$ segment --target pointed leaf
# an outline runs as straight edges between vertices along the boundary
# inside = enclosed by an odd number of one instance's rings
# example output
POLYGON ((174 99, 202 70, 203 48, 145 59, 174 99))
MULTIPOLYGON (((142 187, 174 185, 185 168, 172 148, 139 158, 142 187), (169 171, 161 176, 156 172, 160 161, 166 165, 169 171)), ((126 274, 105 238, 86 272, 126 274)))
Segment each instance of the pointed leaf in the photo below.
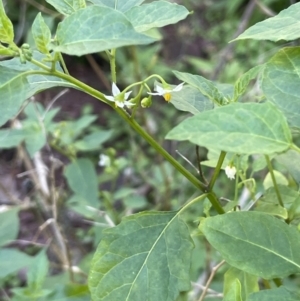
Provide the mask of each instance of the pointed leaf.
POLYGON ((173 71, 173 72, 177 78, 199 90, 203 95, 207 97, 214 103, 223 104, 227 102, 227 99, 226 99, 224 94, 217 88, 216 84, 211 81, 208 80, 201 76, 197 75, 192 75, 192 74, 175 71, 173 71))
POLYGON ((166 138, 180 141, 187 140, 198 145, 217 150, 242 154, 252 154, 256 153, 267 154, 271 154, 275 152, 281 152, 289 148, 292 142, 291 134, 287 123, 284 117, 272 103, 267 102, 262 104, 256 103, 234 103, 208 111, 203 112, 185 120, 169 132, 166 138))
POLYGON ((112 135, 113 131, 109 130, 105 131, 106 130, 100 130, 95 132, 94 132, 85 136, 80 140, 76 141, 74 144, 75 148, 80 151, 90 151, 99 149, 103 143, 107 141, 112 135))
POLYGON ((41 53, 48 54, 49 52, 49 47, 48 49, 49 44, 51 41, 51 33, 49 28, 45 22, 41 14, 42 13, 38 13, 32 25, 32 35, 34 39, 36 47, 41 53))
POLYGON ((300 183, 300 166, 299 164, 295 164, 295 162, 300 162, 300 153, 294 150, 288 150, 288 151, 275 157, 275 160, 284 166, 297 183, 300 183))
POLYGON ((241 296, 241 284, 239 280, 237 278, 233 280, 233 281, 226 292, 225 291, 223 301, 243 301, 242 297, 241 296))
POLYGON ((65 19, 59 24, 57 32, 57 40, 60 44, 54 49, 57 51, 72 55, 81 55, 98 52, 124 46, 142 44, 148 44, 154 42, 155 40, 145 35, 136 32, 132 25, 123 13, 108 7, 100 6, 91 6, 80 10, 65 19))
MULTIPOLYGON (((284 219, 287 219, 288 217, 288 212, 286 208, 284 208, 278 204, 270 203, 266 203, 259 201, 258 201, 254 210, 260 212, 264 212, 264 213, 280 217, 284 219)), ((276 198, 273 200, 278 202, 278 200, 277 195, 276 198)))
POLYGON ((234 101, 236 101, 240 96, 244 94, 248 86, 250 81, 256 77, 260 73, 264 66, 265 65, 259 65, 254 67, 249 70, 238 79, 235 84, 234 91, 234 101))
POLYGON ((263 73, 262 82, 261 86, 264 93, 268 100, 274 103, 284 114, 287 118, 290 126, 300 128, 300 62, 299 57, 300 51, 300 47, 291 47, 289 48, 283 48, 267 63, 263 73))
POLYGON ((193 87, 185 85, 182 89, 182 90, 175 93, 172 93, 171 103, 179 110, 189 112, 193 114, 194 115, 200 112, 207 110, 213 109, 213 103, 206 97, 199 93, 199 90, 193 87))
POLYGON ((89 0, 93 3, 97 5, 101 5, 105 6, 124 12, 128 11, 132 7, 140 5, 141 3, 145 1, 146 0, 89 0))
POLYGON ((11 241, 16 239, 19 231, 19 220, 18 216, 19 208, 15 208, 5 211, 1 212, 0 215, 0 246, 3 246, 11 242, 11 241))
POLYGON ((14 32, 12 23, 8 17, 7 16, 5 12, 2 0, 0 0, 0 42, 9 44, 13 43, 14 37, 14 32))
POLYGON ((1 248, 0 251, 0 279, 2 279, 13 273, 17 272, 19 270, 32 264, 34 260, 34 258, 16 249, 10 248, 1 248))
POLYGON ((224 278, 224 293, 225 297, 227 295, 236 279, 238 279, 240 283, 241 287, 241 300, 247 300, 248 296, 252 293, 258 291, 259 291, 258 281, 258 277, 245 272, 233 267, 232 267, 225 273, 224 278))
POLYGON ((0 148, 3 149, 16 147, 24 140, 26 136, 23 130, 21 129, 1 129, 0 132, 0 148))
MULTIPOLYGON (((59 78, 53 76, 35 75, 27 75, 26 72, 36 70, 41 70, 40 68, 29 62, 24 65, 20 63, 19 57, 13 59, 0 62, 0 92, 1 96, 0 101, 1 112, 0 117, 0 126, 2 125, 17 114, 24 101, 38 92, 56 86, 63 86, 76 88, 75 86, 59 78)), ((35 52, 33 57, 38 60, 40 60, 45 57, 35 52)), ((57 66, 57 70, 61 70, 58 64, 57 66)))
POLYGON ((298 29, 300 25, 300 2, 293 5, 282 11, 276 16, 263 21, 258 23, 254 25, 248 29, 234 40, 249 39, 264 40, 268 40, 275 41, 284 40, 288 41, 297 39, 300 37, 300 33, 298 29))
POLYGON ((174 3, 170 3, 165 1, 155 1, 148 4, 145 4, 140 6, 136 6, 127 11, 125 15, 126 15, 129 20, 132 24, 136 31, 141 32, 147 31, 152 28, 161 27, 171 24, 175 24, 181 20, 185 19, 189 12, 185 7, 174 3))
POLYGON ((27 275, 27 282, 31 293, 36 292, 34 291, 38 292, 41 289, 49 270, 49 262, 46 254, 46 250, 44 248, 39 254, 35 256, 34 263, 31 267, 27 275))
POLYGON ((77 159, 67 166, 64 173, 70 187, 76 195, 81 196, 85 200, 87 204, 91 206, 97 207, 99 206, 98 189, 98 182, 96 173, 95 168, 93 164, 90 160, 86 159, 77 159))
POLYGON ((13 51, 13 50, 6 47, 2 45, 0 45, 0 55, 5 56, 13 56, 15 55, 15 51, 13 51))
POLYGON ((123 301, 127 300, 134 301, 175 301, 180 291, 187 291, 190 286, 189 274, 191 255, 193 244, 187 226, 175 212, 144 212, 124 218, 122 222, 117 227, 105 230, 105 234, 101 241, 93 259, 89 277, 89 287, 94 301, 123 301))
POLYGON ((300 255, 299 251, 300 245, 300 233, 295 227, 287 225, 282 221, 270 215, 257 212, 232 212, 225 214, 205 219, 200 225, 200 229, 204 234, 210 243, 223 257, 228 263, 237 268, 246 272, 266 279, 281 278, 294 274, 300 273, 300 255))
POLYGON ((300 296, 298 293, 289 291, 284 287, 281 287, 277 288, 264 290, 251 294, 247 300, 248 301, 284 301, 298 301, 300 300, 300 296))
POLYGON ((47 2, 53 6, 57 11, 64 15, 70 15, 80 9, 86 7, 86 1, 84 0, 46 0, 46 2, 47 2))

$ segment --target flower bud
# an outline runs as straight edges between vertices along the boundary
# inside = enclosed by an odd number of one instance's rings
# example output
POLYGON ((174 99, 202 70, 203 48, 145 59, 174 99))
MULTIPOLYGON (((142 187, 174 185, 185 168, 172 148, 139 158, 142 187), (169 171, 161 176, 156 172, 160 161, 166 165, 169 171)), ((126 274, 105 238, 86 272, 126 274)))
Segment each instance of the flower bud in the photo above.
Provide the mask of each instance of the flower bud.
POLYGON ((141 107, 144 108, 149 108, 152 104, 152 97, 146 97, 142 99, 141 102, 141 107))

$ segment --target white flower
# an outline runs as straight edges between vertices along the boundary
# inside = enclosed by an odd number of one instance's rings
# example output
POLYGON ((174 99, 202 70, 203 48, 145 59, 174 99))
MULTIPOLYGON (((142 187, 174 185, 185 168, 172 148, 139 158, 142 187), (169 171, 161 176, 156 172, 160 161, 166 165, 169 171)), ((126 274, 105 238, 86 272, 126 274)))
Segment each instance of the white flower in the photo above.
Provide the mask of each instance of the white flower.
POLYGON ((98 163, 99 166, 109 166, 111 165, 111 161, 109 156, 102 154, 99 157, 100 159, 98 163))
POLYGON ((226 165, 225 172, 228 178, 232 180, 233 179, 235 179, 236 170, 237 169, 233 166, 228 165, 227 167, 226 165))
POLYGON ((110 101, 115 102, 115 105, 122 108, 126 105, 127 106, 131 106, 135 104, 133 104, 127 100, 132 91, 126 92, 125 94, 121 93, 121 92, 114 82, 113 84, 112 82, 112 94, 114 95, 110 96, 104 95, 106 99, 107 99, 110 101))
POLYGON ((156 92, 157 93, 153 93, 147 92, 147 93, 151 95, 156 95, 163 96, 166 101, 169 102, 171 99, 171 93, 173 92, 177 92, 181 90, 184 84, 185 83, 182 83, 178 85, 174 88, 172 89, 165 89, 162 87, 158 85, 156 85, 154 89, 156 92))

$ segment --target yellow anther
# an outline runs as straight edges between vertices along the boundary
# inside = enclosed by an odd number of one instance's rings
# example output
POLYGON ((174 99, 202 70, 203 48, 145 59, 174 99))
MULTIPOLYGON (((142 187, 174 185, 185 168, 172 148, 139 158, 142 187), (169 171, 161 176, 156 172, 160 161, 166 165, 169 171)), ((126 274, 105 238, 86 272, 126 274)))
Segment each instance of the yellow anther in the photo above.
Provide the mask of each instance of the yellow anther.
POLYGON ((171 93, 167 93, 163 95, 164 99, 168 102, 170 102, 171 98, 171 93))

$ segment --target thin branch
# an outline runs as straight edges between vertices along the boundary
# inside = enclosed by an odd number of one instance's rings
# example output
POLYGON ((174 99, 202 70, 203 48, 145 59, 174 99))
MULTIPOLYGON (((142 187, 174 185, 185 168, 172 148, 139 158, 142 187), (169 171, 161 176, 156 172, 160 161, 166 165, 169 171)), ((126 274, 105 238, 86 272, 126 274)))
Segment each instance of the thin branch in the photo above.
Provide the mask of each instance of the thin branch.
MULTIPOLYGON (((233 39, 240 35, 246 28, 249 21, 256 5, 256 0, 251 0, 253 1, 249 1, 247 6, 242 17, 238 27, 232 38, 233 39)), ((230 43, 221 51, 220 55, 220 59, 211 78, 212 80, 216 80, 218 78, 219 74, 223 68, 223 67, 226 63, 228 59, 228 55, 233 51, 235 43, 230 43)))
POLYGON ((109 90, 111 89, 111 85, 107 79, 106 76, 99 66, 96 61, 92 55, 88 54, 87 56, 86 54, 86 59, 87 59, 90 65, 97 76, 101 81, 104 85, 107 90, 109 90))
POLYGON ((192 162, 189 160, 182 154, 177 150, 176 149, 176 153, 186 161, 189 165, 195 169, 197 173, 199 173, 198 169, 194 166, 192 162))
POLYGON ((215 275, 218 270, 225 262, 225 260, 224 260, 219 263, 219 264, 212 268, 212 270, 209 278, 206 283, 206 284, 198 301, 203 301, 205 297, 205 296, 207 293, 210 285, 215 275))
POLYGON ((256 3, 260 9, 263 13, 270 17, 272 17, 276 15, 276 13, 272 10, 259 1, 257 0, 256 1, 256 3))
POLYGON ((34 0, 22 0, 37 8, 37 10, 53 16, 56 17, 62 18, 61 17, 61 15, 55 11, 50 9, 49 9, 43 5, 34 0))
POLYGON ((197 162, 198 166, 198 171, 200 175, 200 180, 204 182, 207 186, 208 183, 207 180, 204 175, 201 164, 200 156, 199 151, 199 147, 197 144, 196 149, 197 162))

